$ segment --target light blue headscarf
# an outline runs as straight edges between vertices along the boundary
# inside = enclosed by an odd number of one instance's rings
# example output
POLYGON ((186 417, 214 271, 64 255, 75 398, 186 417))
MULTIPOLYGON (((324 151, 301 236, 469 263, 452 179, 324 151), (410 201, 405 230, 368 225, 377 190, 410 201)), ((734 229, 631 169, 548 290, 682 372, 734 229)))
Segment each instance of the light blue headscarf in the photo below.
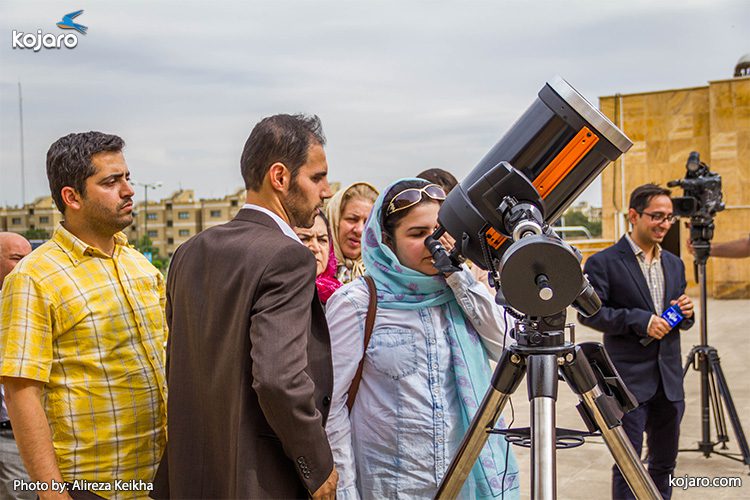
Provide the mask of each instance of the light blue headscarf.
MULTIPOLYGON (((467 327, 467 322, 453 292, 442 275, 429 276, 403 266, 390 248, 382 240, 381 213, 385 196, 394 185, 405 180, 423 180, 419 179, 400 179, 382 191, 376 201, 365 227, 363 258, 368 273, 375 280, 379 308, 410 310, 438 306, 443 308, 449 321, 448 341, 451 349, 451 355, 462 412, 464 430, 468 429, 470 422, 490 385, 490 371, 487 354, 475 329, 467 327)), ((513 452, 508 448, 507 466, 508 470, 504 475, 506 457, 506 443, 497 435, 491 435, 467 481, 473 481, 477 498, 495 498, 503 495, 505 499, 519 498, 518 469, 513 452)), ((499 424, 505 427, 502 417, 499 424)))

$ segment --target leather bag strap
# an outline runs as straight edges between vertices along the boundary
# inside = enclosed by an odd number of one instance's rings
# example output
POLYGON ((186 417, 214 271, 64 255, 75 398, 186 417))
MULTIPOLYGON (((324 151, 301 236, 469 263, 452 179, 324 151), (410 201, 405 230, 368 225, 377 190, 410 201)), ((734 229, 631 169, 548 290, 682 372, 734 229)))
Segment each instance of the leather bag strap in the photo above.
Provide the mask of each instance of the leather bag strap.
POLYGON ((363 354, 354 377, 350 386, 346 403, 349 410, 351 412, 358 390, 361 381, 366 351, 371 337, 374 325, 377 308, 377 293, 375 283, 372 277, 368 275, 364 275, 363 277, 367 284, 369 291, 369 301, 365 325, 363 354))

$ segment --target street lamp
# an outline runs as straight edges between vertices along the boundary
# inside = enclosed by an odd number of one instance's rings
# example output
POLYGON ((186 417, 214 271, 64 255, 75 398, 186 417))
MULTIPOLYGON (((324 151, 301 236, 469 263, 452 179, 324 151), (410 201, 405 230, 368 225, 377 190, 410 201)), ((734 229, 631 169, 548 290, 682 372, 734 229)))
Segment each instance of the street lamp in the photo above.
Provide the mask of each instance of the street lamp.
POLYGON ((134 182, 133 184, 144 187, 144 195, 145 199, 144 212, 144 234, 148 239, 148 189, 155 189, 162 186, 164 184, 160 181, 152 183, 146 183, 134 182))

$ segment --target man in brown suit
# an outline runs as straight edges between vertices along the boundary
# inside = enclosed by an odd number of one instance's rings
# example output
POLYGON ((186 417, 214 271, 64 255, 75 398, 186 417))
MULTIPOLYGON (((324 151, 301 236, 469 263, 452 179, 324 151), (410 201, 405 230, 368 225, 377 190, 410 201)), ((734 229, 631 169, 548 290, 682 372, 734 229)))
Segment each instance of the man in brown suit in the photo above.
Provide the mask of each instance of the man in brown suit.
POLYGON ((231 222, 205 230, 179 247, 173 257, 167 281, 167 319, 170 330, 168 353, 168 446, 155 480, 154 497, 182 498, 334 498, 337 476, 324 428, 330 404, 332 373, 329 332, 314 285, 316 266, 312 253, 300 242, 290 226, 311 227, 323 201, 331 196, 324 150, 325 141, 318 117, 278 115, 262 119, 250 134, 241 156, 241 169, 247 190, 246 203, 231 222))

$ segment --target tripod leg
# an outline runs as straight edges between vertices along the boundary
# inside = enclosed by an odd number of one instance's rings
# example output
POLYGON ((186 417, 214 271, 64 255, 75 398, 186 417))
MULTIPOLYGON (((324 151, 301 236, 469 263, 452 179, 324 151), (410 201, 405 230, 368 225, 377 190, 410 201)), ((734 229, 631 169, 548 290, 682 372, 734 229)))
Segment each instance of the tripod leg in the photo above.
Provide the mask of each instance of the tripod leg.
POLYGON ((717 387, 716 375, 711 366, 711 361, 709 356, 709 370, 710 392, 710 398, 717 435, 717 440, 716 444, 722 443, 722 449, 727 449, 728 436, 724 411, 721 401, 720 393, 717 387))
POLYGON ((558 376, 557 356, 553 353, 544 355, 531 355, 528 360, 528 390, 531 407, 531 473, 532 477, 531 492, 531 498, 535 500, 550 499, 556 499, 556 422, 555 405, 557 396, 558 376))
POLYGON ((688 355, 687 354, 686 362, 683 369, 683 379, 684 379, 689 369, 693 366, 694 366, 697 347, 693 347, 688 355))
POLYGON ((484 445, 489 437, 488 431, 494 427, 507 401, 523 379, 526 369, 522 356, 515 353, 512 349, 505 351, 499 361, 494 372, 491 386, 485 395, 466 433, 458 450, 441 482, 435 498, 449 500, 457 498, 477 459, 484 445))
POLYGON ((622 413, 617 404, 611 401, 611 397, 604 395, 599 386, 598 381, 588 360, 580 347, 576 346, 574 354, 568 354, 562 369, 566 381, 571 388, 578 396, 599 429, 609 450, 626 481, 635 495, 639 499, 661 500, 661 495, 633 447, 624 430, 620 420, 622 413))
POLYGON ((604 440, 620 471, 637 498, 657 500, 662 498, 652 479, 622 427, 621 423, 612 428, 608 427, 602 409, 598 406, 597 401, 603 394, 597 385, 591 390, 581 395, 582 402, 593 415, 594 419, 602 434, 604 440))
MULTIPOLYGON (((708 458, 713 451, 714 445, 711 439, 710 416, 710 408, 709 369, 707 355, 707 291, 706 268, 707 252, 700 250, 696 256, 694 263, 698 283, 700 287, 700 345, 693 348, 697 356, 700 379, 701 421, 702 438, 698 445, 698 449, 708 458)), ((708 242, 701 242, 700 248, 709 249, 708 242)))
MULTIPOLYGON (((737 411, 730 393, 728 385, 721 366, 717 351, 711 348, 708 354, 709 365, 711 370, 715 375, 719 392, 726 406, 735 435, 744 460, 745 465, 750 466, 750 451, 737 411)), ((721 405, 721 400, 716 400, 717 405, 721 405)))
POLYGON ((698 358, 700 373, 700 388, 701 410, 701 420, 702 438, 697 447, 702 451, 705 457, 709 457, 714 448, 714 444, 711 439, 710 418, 710 384, 708 360, 705 350, 701 349, 698 353, 698 358))

